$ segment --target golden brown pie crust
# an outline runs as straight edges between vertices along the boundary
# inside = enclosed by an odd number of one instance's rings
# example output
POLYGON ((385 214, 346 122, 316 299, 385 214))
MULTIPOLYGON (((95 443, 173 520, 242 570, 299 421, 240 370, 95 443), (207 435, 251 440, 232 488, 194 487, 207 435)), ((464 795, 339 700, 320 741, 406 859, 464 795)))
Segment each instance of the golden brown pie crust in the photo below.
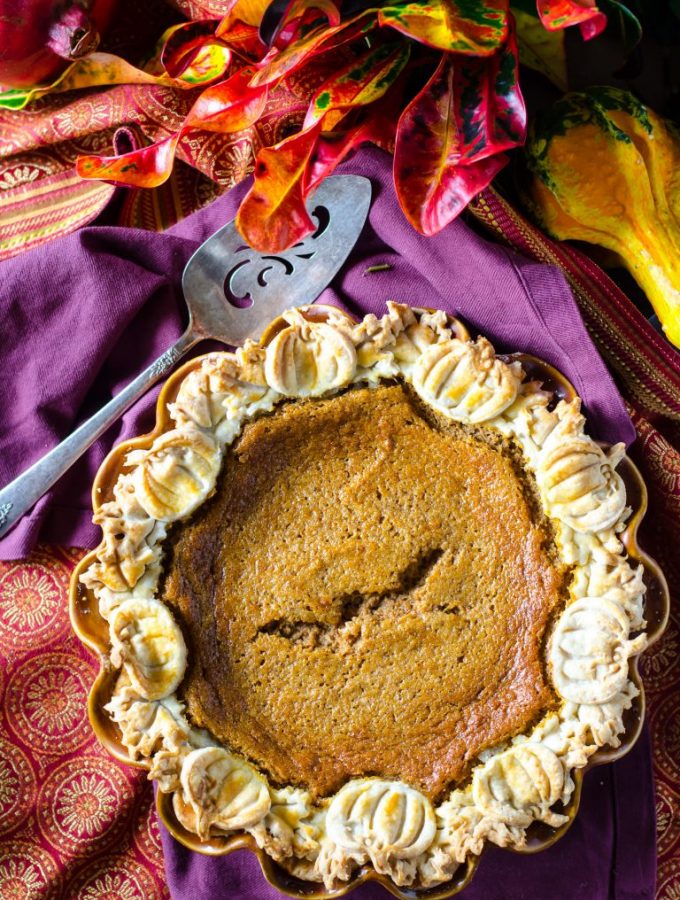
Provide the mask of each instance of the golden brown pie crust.
POLYGON ((373 774, 401 779, 435 799, 466 776, 471 761, 482 751, 522 732, 556 702, 544 672, 543 647, 552 613, 566 598, 567 568, 558 561, 549 521, 540 509, 535 482, 522 465, 519 450, 484 428, 464 427, 426 410, 409 388, 395 385, 354 389, 337 398, 288 404, 249 424, 226 455, 215 497, 170 536, 165 583, 158 595, 175 613, 186 634, 191 664, 182 692, 190 719, 265 769, 275 782, 307 787, 319 798, 338 790, 349 778, 373 774))

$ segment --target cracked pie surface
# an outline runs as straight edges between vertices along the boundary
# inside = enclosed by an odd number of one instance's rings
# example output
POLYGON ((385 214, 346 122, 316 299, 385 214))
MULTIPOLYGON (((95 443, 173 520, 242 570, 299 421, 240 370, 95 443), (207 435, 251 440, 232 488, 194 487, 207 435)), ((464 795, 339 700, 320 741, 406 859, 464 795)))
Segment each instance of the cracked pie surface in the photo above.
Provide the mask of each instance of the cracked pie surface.
POLYGON ((190 368, 168 410, 168 424, 146 449, 132 450, 96 518, 104 540, 81 579, 94 593, 110 631, 110 662, 120 671, 108 708, 131 758, 146 762, 161 792, 171 793, 178 821, 203 839, 244 830, 291 874, 335 889, 366 864, 402 885, 426 888, 446 882, 487 841, 520 849, 533 822, 559 827, 574 789, 573 773, 604 745, 616 747, 637 688, 629 678, 629 660, 645 646, 642 569, 630 566, 618 536, 628 514, 624 485, 616 470, 623 446, 604 452, 585 432, 578 399, 558 401, 527 377, 519 362, 499 359, 485 338, 475 340, 443 314, 389 303, 386 316, 356 322, 330 307, 290 310, 267 330, 260 343, 204 357, 190 368))

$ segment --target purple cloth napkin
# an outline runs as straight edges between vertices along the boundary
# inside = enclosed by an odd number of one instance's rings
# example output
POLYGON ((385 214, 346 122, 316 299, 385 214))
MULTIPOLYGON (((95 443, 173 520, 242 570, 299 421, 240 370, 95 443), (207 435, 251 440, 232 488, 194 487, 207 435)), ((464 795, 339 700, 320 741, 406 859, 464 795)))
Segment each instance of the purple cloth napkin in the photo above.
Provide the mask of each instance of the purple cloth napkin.
MULTIPOLYGON (((4 351, 0 359, 0 418, 0 485, 10 481, 116 393, 181 335, 186 319, 180 285, 182 269, 197 246, 232 217, 247 186, 242 185, 162 234, 95 225, 8 261, 0 269, 4 351)), ((488 243, 459 219, 437 237, 426 239, 413 231, 400 212, 391 184, 390 160, 381 151, 361 151, 339 170, 371 177, 374 197, 368 223, 349 261, 319 299, 358 314, 384 311, 386 299, 441 308, 461 316, 471 328, 487 335, 499 349, 531 352, 562 369, 583 397, 592 435, 603 440, 632 442, 635 434, 619 394, 587 334, 565 279, 558 270, 529 261, 502 247, 488 243), (387 262, 389 270, 366 274, 367 267, 387 262)), ((567 836, 553 848, 530 858, 490 849, 473 883, 461 896, 483 900, 523 898, 561 900, 653 897, 655 864, 654 815, 649 746, 642 740, 625 760, 587 775, 582 811, 567 836)), ((24 557, 38 540, 92 547, 99 542, 98 530, 90 523, 90 486, 101 462, 114 443, 151 429, 157 388, 131 409, 36 506, 0 544, 0 559, 24 557)), ((278 896, 265 883, 253 858, 241 853, 218 860, 189 853, 164 834, 168 879, 174 900, 246 900, 278 896)), ((388 895, 376 886, 358 889, 357 900, 388 895)))

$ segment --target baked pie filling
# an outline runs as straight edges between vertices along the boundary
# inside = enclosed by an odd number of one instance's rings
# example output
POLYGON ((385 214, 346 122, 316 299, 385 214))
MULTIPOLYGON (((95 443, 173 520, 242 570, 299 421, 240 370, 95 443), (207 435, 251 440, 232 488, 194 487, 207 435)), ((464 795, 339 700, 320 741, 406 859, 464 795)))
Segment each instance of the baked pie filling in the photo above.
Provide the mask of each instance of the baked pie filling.
POLYGON ((386 316, 355 322, 333 309, 292 310, 257 344, 205 357, 186 375, 169 410, 172 422, 147 450, 132 450, 108 500, 95 515, 105 537, 82 581, 95 593, 111 633, 111 663, 121 671, 109 708, 131 758, 145 760, 161 791, 170 792, 181 825, 203 837, 245 830, 291 873, 334 888, 367 862, 399 884, 426 888, 444 882, 487 841, 520 848, 533 821, 559 827, 574 786, 571 776, 600 746, 618 746, 623 714, 638 691, 629 677, 629 659, 644 647, 642 567, 631 569, 618 536, 626 519, 625 488, 615 469, 624 447, 605 453, 585 433, 578 400, 557 403, 515 363, 498 359, 484 337, 473 341, 443 315, 389 303, 386 316))
POLYGON ((336 792, 350 778, 376 773, 405 781, 434 799, 463 779, 479 753, 522 732, 554 703, 541 659, 546 627, 562 596, 566 579, 534 486, 510 453, 423 409, 402 385, 352 389, 339 397, 288 404, 247 425, 225 456, 215 496, 170 536, 161 598, 175 614, 190 647, 187 677, 181 690, 190 720, 259 765, 277 783, 308 787, 318 799, 336 792))

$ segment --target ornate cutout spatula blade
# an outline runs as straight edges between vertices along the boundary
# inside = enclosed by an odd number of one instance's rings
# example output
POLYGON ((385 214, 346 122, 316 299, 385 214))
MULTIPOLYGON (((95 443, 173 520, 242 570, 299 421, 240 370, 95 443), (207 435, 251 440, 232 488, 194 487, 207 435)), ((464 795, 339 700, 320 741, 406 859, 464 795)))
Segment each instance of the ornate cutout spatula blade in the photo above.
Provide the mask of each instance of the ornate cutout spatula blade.
POLYGON ((192 256, 183 273, 182 284, 189 311, 189 326, 179 340, 106 405, 42 458, 0 491, 0 538, 8 531, 115 420, 164 375, 199 341, 211 338, 232 346, 240 344, 249 337, 256 338, 270 321, 287 308, 312 303, 337 273, 359 237, 369 210, 371 194, 370 181, 360 176, 345 175, 326 178, 308 203, 308 210, 317 226, 313 234, 282 254, 260 254, 246 245, 232 222, 211 236, 192 256))

